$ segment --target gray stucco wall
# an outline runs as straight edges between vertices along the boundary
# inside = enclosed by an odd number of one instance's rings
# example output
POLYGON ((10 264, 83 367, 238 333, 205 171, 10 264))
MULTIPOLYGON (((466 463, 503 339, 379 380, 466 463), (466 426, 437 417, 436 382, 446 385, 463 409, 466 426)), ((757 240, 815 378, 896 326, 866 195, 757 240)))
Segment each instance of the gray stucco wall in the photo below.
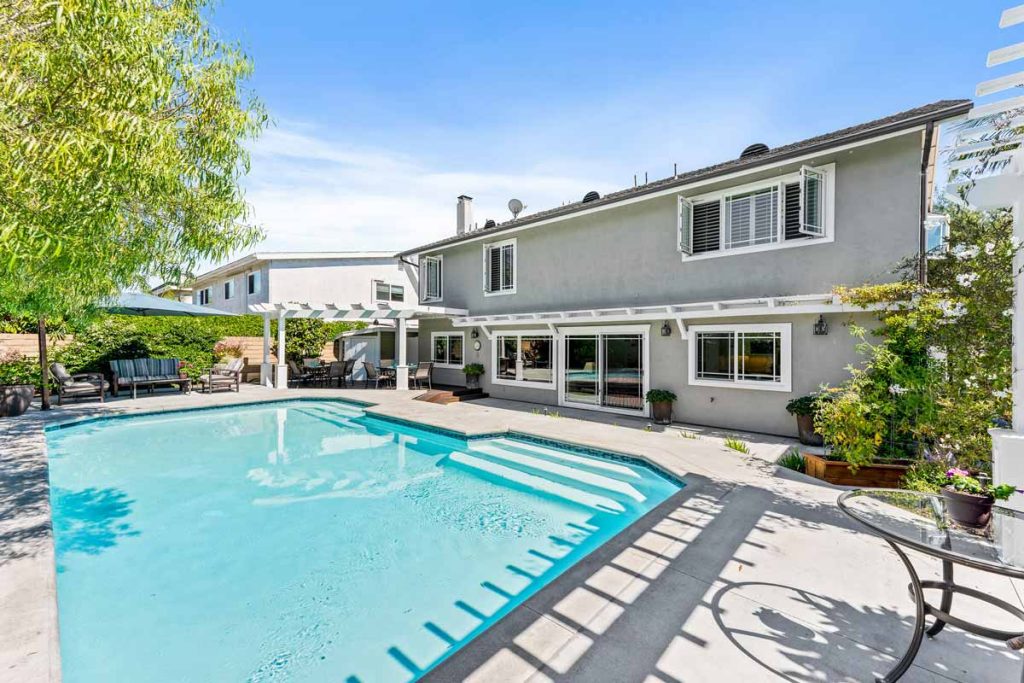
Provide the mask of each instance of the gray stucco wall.
MULTIPOLYGON (((660 197, 506 235, 517 238, 517 293, 509 295, 485 297, 482 290, 482 241, 472 242, 444 250, 444 306, 467 309, 474 315, 630 305, 673 303, 829 292, 834 285, 892 280, 892 269, 901 258, 918 253, 921 133, 912 133, 839 153, 825 154, 806 163, 813 165, 835 164, 835 242, 694 261, 682 261, 676 247, 676 194, 660 197)), ((724 183, 710 184, 684 194, 695 195, 799 170, 799 163, 724 183)))
MULTIPOLYGON (((831 328, 827 336, 813 336, 812 327, 817 315, 767 316, 740 318, 720 318, 688 321, 692 325, 709 324, 792 323, 792 392, 781 392, 739 388, 725 388, 688 385, 688 341, 681 340, 675 324, 669 337, 660 336, 661 323, 652 323, 648 337, 650 346, 650 387, 669 389, 678 396, 674 411, 674 420, 693 424, 790 436, 796 436, 795 419, 785 411, 785 404, 794 397, 817 390, 824 383, 837 385, 849 376, 847 366, 859 364, 862 360, 855 350, 857 341, 850 333, 849 323, 853 321, 870 329, 877 325, 871 314, 833 314, 825 317, 831 328)), ((480 334, 481 350, 474 352, 469 329, 464 329, 466 338, 466 362, 481 362, 487 369, 480 386, 493 397, 549 405, 558 405, 558 391, 492 384, 491 342, 480 334)), ((430 359, 430 332, 452 329, 447 320, 434 319, 420 321, 420 359, 430 359)), ((459 370, 434 369, 433 381, 440 384, 464 385, 464 377, 459 370)), ((495 331, 515 329, 511 327, 498 327, 495 331)))

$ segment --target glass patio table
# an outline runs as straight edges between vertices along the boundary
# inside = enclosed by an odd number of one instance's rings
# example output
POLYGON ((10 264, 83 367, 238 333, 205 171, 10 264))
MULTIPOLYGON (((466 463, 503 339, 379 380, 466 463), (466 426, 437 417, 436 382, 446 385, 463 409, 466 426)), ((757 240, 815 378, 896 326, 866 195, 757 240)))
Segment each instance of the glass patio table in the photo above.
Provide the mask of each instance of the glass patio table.
POLYGON ((1024 558, 1024 513, 1001 507, 994 507, 990 524, 982 530, 962 527, 950 519, 944 498, 937 494, 889 489, 858 489, 840 494, 837 503, 842 511, 888 543, 903 563, 911 579, 909 590, 915 602, 916 614, 911 642, 903 657, 886 676, 875 679, 887 683, 898 680, 909 668, 917 654, 924 636, 935 637, 948 623, 981 637, 1005 641, 1012 650, 1024 649, 1024 632, 991 629, 950 614, 954 594, 960 594, 997 607, 1024 620, 1024 609, 972 588, 955 584, 954 565, 960 565, 1003 576, 1024 579, 1024 563, 1008 556, 1014 551, 1024 558), (905 551, 905 547, 936 558, 942 561, 942 581, 921 581, 905 551), (925 600, 925 589, 941 590, 940 606, 936 607, 925 600), (935 618, 931 625, 925 624, 928 616, 935 618))

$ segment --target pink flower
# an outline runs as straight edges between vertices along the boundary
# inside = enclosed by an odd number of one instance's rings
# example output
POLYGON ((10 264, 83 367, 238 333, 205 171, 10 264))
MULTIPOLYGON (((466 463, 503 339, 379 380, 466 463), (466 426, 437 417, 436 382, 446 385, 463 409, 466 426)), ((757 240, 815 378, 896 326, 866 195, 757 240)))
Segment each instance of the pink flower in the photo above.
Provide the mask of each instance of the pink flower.
POLYGON ((952 478, 956 476, 969 476, 969 472, 965 470, 953 467, 947 470, 946 474, 947 478, 952 478))

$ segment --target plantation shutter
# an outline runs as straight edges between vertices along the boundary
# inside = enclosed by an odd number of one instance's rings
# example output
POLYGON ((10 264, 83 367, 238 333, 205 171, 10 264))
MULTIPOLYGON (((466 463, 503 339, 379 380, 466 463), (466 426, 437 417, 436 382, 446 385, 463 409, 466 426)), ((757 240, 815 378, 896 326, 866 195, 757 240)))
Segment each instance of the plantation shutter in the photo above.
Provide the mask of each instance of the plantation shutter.
POLYGON ((824 217, 824 206, 825 174, 805 166, 800 171, 801 194, 800 215, 800 226, 799 231, 804 234, 814 236, 824 236, 825 232, 824 217))
POLYGON ((431 300, 436 300, 441 298, 441 285, 442 281, 441 268, 441 260, 437 257, 423 257, 420 267, 420 283, 421 297, 424 301, 431 300))
POLYGON ((487 275, 487 292, 493 292, 500 291, 501 285, 501 249, 489 247, 487 250, 487 266, 488 270, 487 275))
POLYGON ((694 205, 692 209, 692 249, 694 254, 712 251, 717 251, 720 247, 721 232, 720 228, 721 202, 717 200, 694 205))
POLYGON ((514 245, 509 244, 502 247, 502 272, 501 285, 502 289, 512 289, 514 286, 514 245))
POLYGON ((689 255, 693 253, 693 203, 681 196, 678 199, 678 221, 677 230, 678 238, 677 242, 679 251, 684 254, 689 255))
POLYGON ((784 236, 786 240, 806 238, 806 236, 800 229, 801 184, 798 182, 787 184, 784 189, 784 206, 783 210, 784 218, 784 236))

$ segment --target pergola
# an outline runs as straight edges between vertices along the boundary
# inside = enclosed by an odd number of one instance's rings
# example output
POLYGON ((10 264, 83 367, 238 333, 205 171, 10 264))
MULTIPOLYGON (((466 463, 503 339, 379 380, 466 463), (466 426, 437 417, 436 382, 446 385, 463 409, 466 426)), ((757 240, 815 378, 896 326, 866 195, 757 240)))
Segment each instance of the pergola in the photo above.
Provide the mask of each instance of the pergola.
POLYGON ((286 331, 285 320, 292 318, 309 318, 333 321, 371 322, 385 320, 395 321, 396 326, 396 389, 408 389, 407 342, 406 334, 407 322, 414 319, 445 318, 468 315, 468 310, 439 307, 419 306, 408 308, 394 308, 383 304, 376 307, 366 307, 360 304, 340 305, 333 304, 283 303, 262 303, 249 306, 249 311, 263 316, 263 356, 260 375, 261 384, 286 390, 288 383, 288 368, 284 352, 286 345, 286 331), (277 346, 278 350, 276 370, 270 360, 271 336, 271 319, 278 320, 277 346))

